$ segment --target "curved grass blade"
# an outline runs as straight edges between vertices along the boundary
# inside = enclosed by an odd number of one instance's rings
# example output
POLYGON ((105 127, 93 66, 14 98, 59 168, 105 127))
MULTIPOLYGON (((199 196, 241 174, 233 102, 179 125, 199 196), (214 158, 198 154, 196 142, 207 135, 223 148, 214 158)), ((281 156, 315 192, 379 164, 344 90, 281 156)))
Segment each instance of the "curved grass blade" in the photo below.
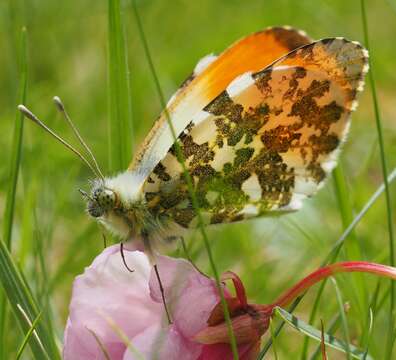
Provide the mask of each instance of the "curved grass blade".
MULTIPOLYGON (((16 111, 16 117, 14 125, 14 130, 12 144, 9 179, 3 223, 3 239, 9 249, 11 244, 12 228, 14 215, 16 192, 21 160, 24 122, 23 115, 18 111, 16 111)), ((26 28, 22 28, 21 33, 20 56, 20 84, 18 101, 23 104, 26 103, 27 77, 27 49, 26 28)))
POLYGON ((120 0, 108 0, 108 59, 109 65, 108 74, 109 90, 108 94, 109 100, 109 167, 112 172, 124 170, 128 165, 132 157, 132 114, 130 82, 130 78, 128 66, 127 53, 125 47, 125 39, 120 6, 120 0))
POLYGON ((126 347, 127 350, 130 351, 134 358, 138 360, 144 360, 144 358, 142 354, 135 348, 128 337, 125 333, 112 319, 112 318, 101 312, 99 313, 117 335, 126 347))
MULTIPOLYGON (((387 213, 387 220, 389 240, 389 262, 391 266, 395 266, 395 258, 394 237, 392 217, 392 206, 389 185, 387 180, 388 176, 387 165, 385 153, 385 148, 383 136, 383 131, 378 99, 377 96, 375 80, 373 70, 373 66, 371 58, 372 57, 372 53, 370 49, 368 24, 365 5, 365 0, 360 1, 365 46, 367 48, 371 55, 369 59, 370 70, 368 74, 374 109, 377 133, 379 144, 381 165, 385 188, 385 194, 387 213)), ((386 358, 391 360, 394 341, 394 329, 395 317, 394 313, 395 307, 395 285, 393 281, 391 284, 389 318, 389 324, 386 351, 386 358)))
POLYGON ((31 326, 29 330, 25 336, 21 345, 18 351, 16 356, 16 360, 19 360, 21 357, 24 351, 27 344, 35 330, 36 326, 41 318, 42 313, 40 310, 40 312, 36 318, 31 325, 31 326))
MULTIPOLYGON (((282 318, 285 322, 298 331, 306 335, 319 342, 323 341, 322 340, 322 335, 321 331, 304 322, 280 307, 276 307, 274 310, 274 314, 282 318)), ((340 340, 333 336, 326 333, 323 334, 324 342, 327 346, 342 352, 347 353, 347 349, 349 348, 351 356, 356 359, 361 359, 365 356, 365 352, 357 348, 351 344, 348 344, 341 340, 340 340)), ((373 360, 373 358, 369 355, 365 358, 368 360, 373 360)))
POLYGON ((105 360, 111 360, 111 358, 105 346, 101 340, 100 339, 98 335, 91 329, 86 327, 87 330, 91 333, 99 347, 101 351, 103 356, 104 356, 105 360))
POLYGON ((368 327, 364 332, 362 338, 361 345, 365 344, 366 348, 366 349, 367 354, 370 346, 372 332, 374 324, 374 319, 379 308, 381 307, 378 307, 378 301, 380 290, 380 278, 377 283, 375 291, 371 299, 369 307, 368 318, 368 327))
POLYGON ((164 110, 167 122, 168 122, 174 142, 176 157, 182 168, 187 185, 193 208, 197 214, 199 229, 201 233, 209 260, 220 296, 225 319, 227 326, 232 351, 234 360, 238 360, 239 358, 236 341, 231 322, 230 314, 227 303, 225 300, 223 289, 221 283, 219 274, 216 267, 209 241, 205 228, 203 219, 199 207, 196 195, 193 186, 191 176, 188 171, 185 164, 185 160, 178 141, 174 127, 167 109, 165 100, 155 69, 150 53, 136 4, 136 0, 132 0, 132 5, 140 36, 154 81, 161 105, 164 110))
MULTIPOLYGON (((3 285, 4 291, 7 296, 12 309, 24 334, 28 332, 30 327, 20 309, 22 308, 28 319, 36 319, 39 313, 37 304, 32 295, 31 291, 25 283, 21 274, 14 262, 4 242, 0 240, 0 281, 3 285)), ((35 359, 47 359, 56 360, 61 359, 60 355, 53 338, 53 334, 48 332, 47 328, 42 323, 38 323, 35 330, 41 342, 34 336, 30 338, 29 344, 35 359)))
POLYGON ((368 332, 366 349, 364 355, 363 360, 366 360, 368 355, 369 348, 371 337, 373 327, 374 317, 372 309, 370 307, 369 312, 369 325, 368 332))
MULTIPOLYGON (((23 134, 24 123, 23 116, 19 111, 16 111, 16 116, 15 120, 11 152, 10 169, 5 208, 3 219, 3 240, 9 250, 11 247, 11 241, 14 216, 16 193, 21 161, 23 134)), ((27 32, 25 26, 21 30, 19 61, 19 90, 18 103, 26 103, 27 83, 27 32)), ((0 294, 0 358, 4 358, 6 350, 5 332, 8 315, 7 312, 7 303, 3 294, 0 294)))

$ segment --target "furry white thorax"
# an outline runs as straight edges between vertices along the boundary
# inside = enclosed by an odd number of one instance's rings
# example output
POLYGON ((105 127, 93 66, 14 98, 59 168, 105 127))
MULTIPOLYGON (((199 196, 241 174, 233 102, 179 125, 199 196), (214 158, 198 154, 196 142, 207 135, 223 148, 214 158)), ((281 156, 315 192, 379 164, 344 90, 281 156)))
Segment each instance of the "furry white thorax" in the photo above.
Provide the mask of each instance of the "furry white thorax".
POLYGON ((139 175, 132 171, 126 171, 119 174, 114 177, 109 178, 105 178, 104 183, 105 188, 112 190, 117 194, 122 204, 126 205, 135 203, 141 201, 143 197, 143 192, 142 190, 144 181, 139 175))
MULTIPOLYGON (((93 188, 102 186, 106 189, 112 190, 116 195, 121 207, 126 210, 132 209, 135 205, 144 201, 143 190, 144 179, 135 172, 131 171, 126 171, 113 177, 104 179, 104 182, 101 180, 96 181, 93 188)), ((113 211, 109 211, 98 219, 107 229, 121 238, 126 239, 131 236, 135 230, 136 223, 133 228, 120 216, 113 211)))

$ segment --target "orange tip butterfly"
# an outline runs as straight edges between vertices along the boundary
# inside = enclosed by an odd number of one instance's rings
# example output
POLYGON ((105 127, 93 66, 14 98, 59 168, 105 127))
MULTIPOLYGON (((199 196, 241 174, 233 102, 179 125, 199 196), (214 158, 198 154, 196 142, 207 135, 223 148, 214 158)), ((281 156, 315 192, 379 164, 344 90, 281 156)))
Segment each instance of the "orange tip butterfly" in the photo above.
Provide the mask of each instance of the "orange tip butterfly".
MULTIPOLYGON (((273 27, 250 35, 235 43, 218 56, 210 55, 199 61, 193 72, 167 104, 167 110, 176 133, 187 169, 190 173, 200 209, 206 224, 228 223, 261 216, 298 210, 305 198, 313 195, 323 184, 327 176, 336 165, 339 150, 348 133, 351 112, 356 109, 358 93, 362 91, 368 67, 368 52, 359 43, 340 38, 330 38, 313 41, 303 32, 287 27, 273 27)), ((174 139, 164 111, 157 120, 128 169, 113 177, 104 177, 95 159, 70 120, 59 98, 55 98, 58 109, 63 112, 81 143, 90 155, 91 161, 86 160, 80 153, 50 130, 23 105, 18 106, 25 115, 43 127, 74 152, 90 167, 97 177, 89 194, 82 191, 87 200, 87 209, 89 214, 124 239, 141 238, 147 246, 155 238, 169 238, 182 235, 187 229, 197 227, 197 215, 194 209, 182 168, 175 154, 174 139)))

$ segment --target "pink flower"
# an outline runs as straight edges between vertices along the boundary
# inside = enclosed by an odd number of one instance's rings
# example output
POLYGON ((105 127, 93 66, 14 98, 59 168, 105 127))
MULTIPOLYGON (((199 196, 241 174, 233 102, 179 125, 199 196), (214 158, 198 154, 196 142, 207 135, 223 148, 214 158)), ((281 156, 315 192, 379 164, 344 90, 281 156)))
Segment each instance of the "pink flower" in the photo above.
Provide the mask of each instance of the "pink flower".
POLYGON ((105 351, 111 359, 140 359, 134 350, 141 354, 143 359, 183 359, 187 360, 210 359, 202 353, 205 346, 194 340, 194 336, 207 326, 207 320, 212 310, 219 301, 217 289, 214 281, 200 273, 188 261, 160 256, 157 263, 168 306, 172 315, 173 324, 168 325, 162 301, 157 279, 145 254, 139 251, 124 251, 127 264, 135 271, 129 273, 122 262, 118 246, 113 246, 104 250, 84 272, 75 279, 70 307, 70 313, 65 332, 63 354, 65 360, 73 360, 106 359, 105 351), (126 349, 127 345, 122 340, 114 325, 126 335, 134 349, 126 349))
MULTIPOLYGON (((111 359, 116 360, 158 359, 175 360, 229 360, 233 358, 223 312, 215 282, 198 271, 187 261, 163 256, 158 257, 157 264, 164 289, 165 296, 173 321, 172 325, 168 324, 157 279, 145 254, 139 251, 125 251, 126 263, 135 271, 131 273, 124 267, 120 254, 118 245, 105 249, 83 273, 75 279, 70 307, 70 314, 65 331, 63 355, 65 360, 111 359)), ((259 351, 261 337, 268 329, 269 321, 275 306, 284 307, 316 283, 339 272, 367 272, 396 279, 396 269, 383 265, 364 262, 347 262, 330 265, 316 270, 294 286, 272 304, 262 305, 248 303, 243 284, 236 274, 228 272, 223 275, 223 280, 233 280, 236 296, 232 297, 228 291, 224 288, 240 360, 252 360, 256 358, 259 351)))

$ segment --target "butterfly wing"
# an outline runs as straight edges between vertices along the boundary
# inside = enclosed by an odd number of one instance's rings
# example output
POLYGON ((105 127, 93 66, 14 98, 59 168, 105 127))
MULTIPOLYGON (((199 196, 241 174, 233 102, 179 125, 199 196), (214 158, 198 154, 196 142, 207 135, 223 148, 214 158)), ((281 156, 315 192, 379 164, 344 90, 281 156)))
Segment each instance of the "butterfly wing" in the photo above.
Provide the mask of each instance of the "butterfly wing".
MULTIPOLYGON (((357 43, 338 38, 320 40, 293 51, 263 70, 252 73, 245 73, 230 83, 226 89, 199 112, 189 118, 188 124, 179 137, 188 170, 192 176, 200 207, 207 223, 229 222, 262 215, 275 211, 286 211, 297 210, 304 198, 315 193, 336 164, 336 156, 348 130, 350 113, 356 106, 356 94, 362 90, 367 69, 367 51, 357 43)), ((193 227, 196 223, 196 217, 180 165, 172 147, 151 173, 144 186, 145 195, 150 211, 158 216, 167 216, 183 227, 193 227)))
MULTIPOLYGON (((217 57, 211 55, 206 57, 199 62, 191 76, 183 83, 181 87, 168 103, 167 108, 177 136, 184 130, 194 115, 201 110, 227 87, 230 82, 238 76, 248 71, 256 72, 262 69, 283 55, 298 47, 312 42, 303 32, 285 27, 274 27, 250 35, 237 42, 230 47, 217 57)), ((146 178, 158 163, 164 157, 174 141, 165 114, 162 113, 145 140, 128 170, 138 171, 142 179, 146 178)))

